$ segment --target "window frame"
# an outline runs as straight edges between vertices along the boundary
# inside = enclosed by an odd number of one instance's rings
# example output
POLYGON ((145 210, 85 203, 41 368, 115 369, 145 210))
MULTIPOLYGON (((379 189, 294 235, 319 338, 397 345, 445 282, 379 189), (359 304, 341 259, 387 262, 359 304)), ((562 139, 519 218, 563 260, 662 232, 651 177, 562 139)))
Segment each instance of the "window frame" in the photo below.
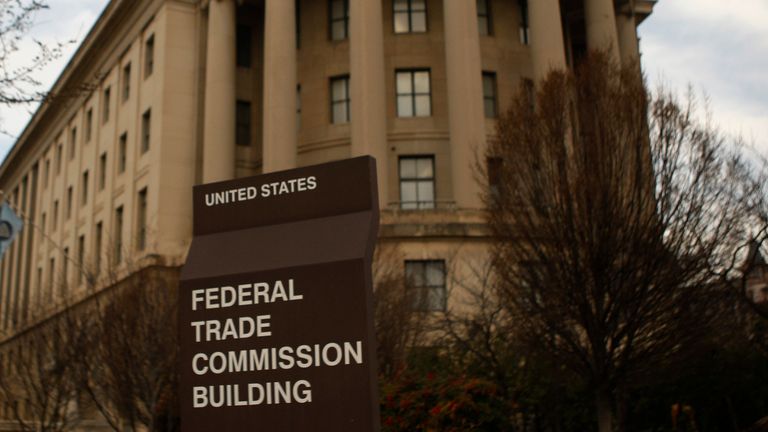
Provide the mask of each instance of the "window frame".
POLYGON ((493 71, 482 71, 482 79, 483 99, 484 115, 486 119, 493 119, 498 118, 499 109, 498 102, 498 95, 497 74, 493 71), (491 95, 486 94, 485 90, 486 88, 486 79, 490 79, 491 83, 492 93, 491 95), (487 102, 492 102, 493 111, 490 116, 487 108, 487 102))
POLYGON ((142 155, 146 153, 150 150, 151 126, 151 107, 142 113, 141 126, 141 148, 140 150, 142 155))
POLYGON ((395 95, 396 117, 399 118, 417 118, 432 117, 432 96, 431 73, 431 68, 412 68, 408 69, 395 69, 395 95), (416 92, 416 88, 415 77, 417 73, 420 73, 427 72, 428 93, 420 93, 416 92), (417 114, 417 106, 416 101, 418 96, 424 96, 428 96, 429 106, 428 105, 429 111, 427 115, 421 115, 417 114), (411 91, 408 93, 402 93, 398 87, 398 74, 409 74, 411 91), (403 115, 400 111, 400 104, 399 102, 401 97, 410 97, 411 101, 411 115, 403 115))
POLYGON ((130 82, 131 78, 131 62, 129 61, 123 66, 122 71, 122 101, 123 103, 127 102, 130 98, 131 88, 130 82))
POLYGON ((476 6, 478 22, 478 29, 480 36, 494 36, 491 4, 491 0, 476 0, 476 6), (487 32, 485 33, 480 32, 480 21, 485 18, 487 32), (479 5, 481 2, 485 4, 485 14, 481 16, 479 5))
POLYGON ((148 196, 148 187, 146 186, 140 190, 137 195, 137 209, 136 232, 136 249, 139 251, 144 251, 147 246, 147 226, 148 196))
POLYGON ((407 2, 407 8, 404 10, 396 10, 397 0, 392 0, 392 12, 393 30, 394 34, 421 34, 429 32, 429 24, 428 20, 429 18, 427 0, 403 0, 407 2), (423 13, 424 17, 424 30, 414 30, 413 25, 413 17, 414 13, 423 13), (408 19, 408 24, 407 31, 397 31, 397 18, 398 14, 402 15, 403 14, 407 15, 408 19), (423 1, 423 9, 415 10, 413 4, 416 1, 423 1))
POLYGON ((330 77, 329 82, 330 118, 331 124, 348 124, 351 120, 351 105, 350 82, 350 75, 346 74, 345 75, 341 75, 330 77), (345 96, 340 99, 336 99, 336 95, 334 93, 334 82, 344 82, 345 96), (335 107, 338 105, 343 105, 346 107, 345 114, 345 118, 340 121, 336 121, 335 112, 335 107))
POLYGON ((349 0, 328 0, 328 39, 335 42, 340 42, 349 39, 349 0), (338 22, 344 22, 343 38, 334 38, 334 25, 338 22), (334 9, 333 7, 335 2, 342 2, 343 16, 341 17, 334 17, 334 9))
POLYGON ((145 80, 150 77, 153 73, 154 69, 154 60, 155 36, 153 32, 149 37, 146 38, 144 46, 144 75, 143 77, 145 80))
POLYGON ((122 174, 126 171, 127 167, 127 140, 128 142, 127 131, 122 133, 119 137, 118 143, 118 147, 117 170, 118 175, 122 174))
POLYGON ((437 196, 435 164, 435 159, 434 155, 423 154, 421 155, 400 155, 398 158, 398 176, 399 198, 399 206, 401 210, 434 210, 436 207, 436 196, 437 196), (431 177, 419 177, 417 172, 416 177, 404 177, 403 170, 403 161, 408 160, 413 160, 417 165, 419 160, 425 160, 429 160, 431 167, 431 177), (403 183, 415 183, 416 187, 416 201, 405 201, 403 198, 403 183), (431 183, 432 187, 432 196, 430 201, 423 201, 419 199, 419 183, 431 183))
POLYGON ((252 105, 250 101, 238 99, 236 100, 235 121, 235 138, 236 146, 245 147, 251 146, 253 138, 252 121, 252 105))
POLYGON ((253 65, 253 29, 250 25, 242 23, 237 23, 235 30, 235 43, 236 67, 247 68, 251 68, 253 65))
POLYGON ((447 310, 447 303, 448 297, 446 263, 444 259, 422 259, 416 260, 408 259, 404 261, 404 273, 409 291, 415 294, 413 298, 411 307, 416 311, 425 312, 441 312, 447 310), (431 284, 429 278, 429 266, 436 266, 441 276, 442 280, 442 284, 431 284), (422 274, 420 276, 414 276, 413 268, 421 267, 422 274), (420 277, 424 283, 420 285, 413 280, 420 277), (439 304, 433 304, 436 298, 439 304), (435 291, 440 294, 434 295, 435 291))

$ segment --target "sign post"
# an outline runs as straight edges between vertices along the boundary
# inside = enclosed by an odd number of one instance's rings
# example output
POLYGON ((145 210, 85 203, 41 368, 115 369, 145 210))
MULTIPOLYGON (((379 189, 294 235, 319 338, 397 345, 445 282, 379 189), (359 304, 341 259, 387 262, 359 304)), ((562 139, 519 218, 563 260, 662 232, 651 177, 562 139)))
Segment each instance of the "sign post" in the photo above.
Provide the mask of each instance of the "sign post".
POLYGON ((181 277, 179 317, 181 382, 180 391, 182 430, 187 431, 379 431, 378 400, 372 315, 372 257, 379 221, 375 162, 370 156, 352 159, 194 187, 194 238, 181 277))

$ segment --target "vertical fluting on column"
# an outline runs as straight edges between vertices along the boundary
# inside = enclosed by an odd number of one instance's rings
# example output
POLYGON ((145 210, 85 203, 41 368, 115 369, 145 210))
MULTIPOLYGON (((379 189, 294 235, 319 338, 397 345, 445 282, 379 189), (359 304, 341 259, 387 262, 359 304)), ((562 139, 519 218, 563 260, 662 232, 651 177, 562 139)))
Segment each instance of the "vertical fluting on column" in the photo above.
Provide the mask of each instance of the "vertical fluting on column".
POLYGON ((481 57, 477 21, 476 2, 465 0, 445 0, 443 4, 445 33, 450 144, 451 148, 452 178, 454 200, 458 208, 481 208, 480 186, 475 179, 473 167, 477 158, 482 157, 485 147, 485 122, 483 105, 481 57))
POLYGON ((534 79, 537 82, 545 77, 548 72, 553 69, 565 69, 566 63, 565 50, 559 0, 528 0, 530 31, 530 49, 534 79))
POLYGON ((383 209, 389 201, 388 192, 388 173, 386 115, 386 100, 382 4, 381 0, 352 0, 350 4, 350 59, 351 103, 354 108, 351 113, 351 156, 371 155, 377 160, 379 200, 380 205, 383 209))
POLYGON ((619 60, 618 34, 617 35, 616 18, 613 0, 585 0, 584 5, 587 36, 587 46, 589 50, 606 50, 617 60, 619 60))
POLYGON ((231 179, 235 174, 235 108, 236 104, 235 87, 235 49, 236 5, 234 0, 211 0, 208 7, 208 18, 205 83, 204 130, 203 135, 203 182, 210 182, 231 179))
POLYGON ((263 117, 263 173, 292 168, 296 166, 297 145, 296 104, 297 76, 296 5, 294 0, 265 0, 264 60, 263 117))

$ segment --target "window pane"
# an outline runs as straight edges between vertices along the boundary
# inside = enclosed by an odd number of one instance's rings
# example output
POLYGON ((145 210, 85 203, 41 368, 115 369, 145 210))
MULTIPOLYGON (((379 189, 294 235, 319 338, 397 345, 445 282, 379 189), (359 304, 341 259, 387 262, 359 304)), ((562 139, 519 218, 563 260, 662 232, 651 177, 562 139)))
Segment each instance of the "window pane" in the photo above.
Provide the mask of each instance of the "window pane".
POLYGON ((490 118, 496 117, 496 110, 495 101, 492 99, 486 99, 488 98, 484 99, 484 107, 485 117, 490 118))
POLYGON ((487 13, 487 1, 485 0, 477 0, 476 5, 477 3, 477 11, 478 15, 486 15, 487 13))
POLYGON ((397 11, 407 11, 408 9, 408 0, 394 0, 394 10, 397 11))
POLYGON ((398 96, 397 100, 398 112, 398 117, 412 117, 413 115, 412 96, 398 96))
POLYGON ((426 264, 426 279, 427 285, 432 286, 445 286, 445 274, 444 263, 441 261, 433 261, 426 264))
POLYGON ((419 72, 414 72, 414 81, 415 93, 430 93, 429 71, 421 71, 419 72))
POLYGON ((433 162, 431 158, 423 157, 416 160, 417 174, 418 178, 433 178, 433 162))
POLYGON ((479 34, 483 36, 487 36, 489 33, 488 25, 488 21, 486 17, 478 17, 478 28, 479 34))
POLYGON ((485 97, 493 97, 495 92, 494 79, 492 75, 488 74, 483 74, 483 93, 485 97))
POLYGON ((427 94, 422 96, 416 96, 416 116, 430 116, 431 114, 430 98, 427 94))
POLYGON ((331 17, 334 19, 344 18, 345 16, 344 0, 333 0, 332 3, 332 8, 331 17))
POLYGON ((408 13, 396 12, 394 15, 394 29, 395 33, 405 33, 409 32, 409 26, 408 13))
POLYGON ((333 123, 346 123, 348 118, 347 113, 347 103, 335 103, 333 106, 333 123))
POLYGON ((416 182, 410 181, 401 181, 401 201, 404 203, 411 203, 414 205, 414 209, 417 202, 417 189, 416 182))
POLYGON ((423 262, 406 262, 406 276, 411 283, 416 287, 421 287, 425 285, 425 279, 424 277, 425 271, 423 262))
POLYGON ((344 40, 346 37, 346 30, 344 21, 334 21, 332 24, 332 40, 344 40))
POLYGON ((437 288, 432 288, 427 291, 427 298, 424 307, 426 310, 433 311, 440 311, 445 310, 446 306, 446 291, 444 287, 437 288))
POLYGON ((411 72, 398 72, 396 75, 397 86, 396 84, 397 93, 399 94, 412 93, 411 76, 411 72))
POLYGON ((412 12, 411 19, 411 32, 426 32, 426 12, 412 12))
POLYGON ((344 79, 333 79, 332 82, 332 101, 338 101, 342 100, 346 98, 346 87, 344 79))
POLYGON ((417 192, 418 196, 418 200, 420 204, 420 208, 433 208, 434 198, 434 186, 432 181, 422 181, 418 183, 418 188, 417 192))
POLYGON ((417 159, 411 158, 403 158, 399 160, 400 164, 400 178, 416 178, 417 159))
POLYGON ((426 1, 424 0, 411 0, 411 9, 414 11, 425 11, 426 9, 426 1))

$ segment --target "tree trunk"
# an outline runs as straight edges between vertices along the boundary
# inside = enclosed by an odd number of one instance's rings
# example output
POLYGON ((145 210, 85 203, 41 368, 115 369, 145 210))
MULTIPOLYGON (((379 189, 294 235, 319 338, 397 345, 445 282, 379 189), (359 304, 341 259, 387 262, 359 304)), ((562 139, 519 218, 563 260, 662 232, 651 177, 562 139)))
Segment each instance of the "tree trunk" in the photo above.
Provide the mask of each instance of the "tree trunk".
POLYGON ((610 390, 603 388, 598 388, 596 394, 596 404, 598 428, 598 432, 613 432, 613 408, 612 410, 613 400, 610 390))

